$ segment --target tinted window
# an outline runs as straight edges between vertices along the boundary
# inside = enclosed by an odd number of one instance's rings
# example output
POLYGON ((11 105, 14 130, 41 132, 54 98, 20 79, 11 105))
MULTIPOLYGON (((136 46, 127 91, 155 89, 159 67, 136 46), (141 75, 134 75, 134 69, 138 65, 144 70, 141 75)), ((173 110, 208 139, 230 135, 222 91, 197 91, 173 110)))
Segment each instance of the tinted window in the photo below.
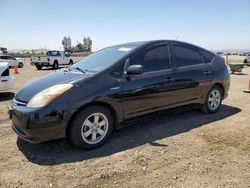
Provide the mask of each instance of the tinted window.
POLYGON ((5 76, 9 76, 9 69, 6 69, 2 74, 1 76, 4 77, 5 76))
POLYGON ((175 55, 176 61, 176 66, 179 67, 192 65, 201 64, 202 62, 202 58, 198 51, 194 50, 196 49, 180 46, 175 45, 174 44, 173 49, 175 55))
POLYGON ((8 56, 8 59, 12 60, 16 60, 16 59, 10 56, 8 56))
POLYGON ((1 56, 1 59, 7 59, 7 56, 1 56))
POLYGON ((203 50, 199 49, 201 50, 199 50, 205 61, 207 63, 211 62, 214 56, 213 54, 207 51, 203 50))
POLYGON ((58 51, 48 51, 47 54, 49 56, 60 56, 60 52, 58 51))
POLYGON ((169 49, 167 45, 165 46, 155 47, 155 48, 148 50, 138 55, 130 61, 130 65, 142 65, 144 69, 144 72, 148 72, 166 69, 170 68, 169 49))

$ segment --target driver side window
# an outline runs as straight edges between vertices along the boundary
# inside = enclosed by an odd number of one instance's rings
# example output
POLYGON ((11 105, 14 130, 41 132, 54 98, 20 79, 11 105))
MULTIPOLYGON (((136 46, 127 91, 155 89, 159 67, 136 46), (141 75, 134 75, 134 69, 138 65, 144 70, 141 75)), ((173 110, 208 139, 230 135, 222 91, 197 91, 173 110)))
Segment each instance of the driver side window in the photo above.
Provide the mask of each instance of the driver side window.
POLYGON ((139 54, 135 57, 131 59, 130 64, 131 65, 142 65, 144 70, 144 72, 149 72, 162 70, 171 68, 168 45, 163 45, 161 46, 153 47, 139 54))

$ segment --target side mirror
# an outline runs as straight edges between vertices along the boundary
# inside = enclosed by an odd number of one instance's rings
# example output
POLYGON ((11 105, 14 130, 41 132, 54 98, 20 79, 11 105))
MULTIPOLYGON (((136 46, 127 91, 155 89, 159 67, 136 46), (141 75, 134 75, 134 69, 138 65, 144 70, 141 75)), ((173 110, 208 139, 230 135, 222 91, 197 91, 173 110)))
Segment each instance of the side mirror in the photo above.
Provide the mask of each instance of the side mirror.
POLYGON ((143 74, 143 66, 141 65, 132 65, 128 67, 126 71, 126 75, 131 76, 135 75, 139 75, 143 74))

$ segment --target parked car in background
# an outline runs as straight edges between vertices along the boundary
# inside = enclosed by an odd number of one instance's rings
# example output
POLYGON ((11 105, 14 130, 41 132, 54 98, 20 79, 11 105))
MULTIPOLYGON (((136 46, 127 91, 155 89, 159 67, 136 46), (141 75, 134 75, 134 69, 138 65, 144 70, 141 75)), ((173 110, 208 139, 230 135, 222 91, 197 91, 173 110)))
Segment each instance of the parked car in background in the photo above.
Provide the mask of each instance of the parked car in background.
POLYGON ((20 68, 24 67, 23 66, 23 63, 19 60, 18 60, 15 58, 11 56, 4 54, 0 54, 0 64, 3 62, 7 62, 9 65, 9 67, 13 67, 16 66, 20 68))
POLYGON ((250 54, 246 55, 248 56, 245 56, 244 63, 245 64, 248 66, 250 66, 250 54))
POLYGON ((23 63, 22 58, 15 58, 18 62, 19 60, 20 67, 23 67, 24 64, 23 63))
POLYGON ((43 66, 44 67, 53 67, 54 69, 58 69, 59 65, 69 65, 73 64, 73 61, 69 54, 64 54, 66 53, 62 51, 52 50, 50 51, 48 51, 44 57, 44 55, 32 56, 31 59, 31 65, 35 65, 38 70, 41 70, 43 66))
POLYGON ((148 114, 168 109, 196 106, 206 113, 215 113, 219 110, 222 100, 227 96, 230 84, 229 72, 223 58, 200 47, 179 41, 159 40, 160 41, 138 42, 118 45, 106 48, 90 55, 66 69, 56 71, 43 76, 25 85, 16 94, 10 105, 9 113, 12 120, 12 128, 22 139, 34 143, 61 138, 68 136, 74 145, 81 148, 90 149, 100 146, 107 140, 114 128, 120 128, 129 122, 138 120, 148 114))
POLYGON ((11 89, 13 86, 14 81, 14 77, 10 76, 9 71, 9 64, 6 62, 1 62, 0 65, 0 92, 6 90, 11 89))
POLYGON ((223 56, 223 52, 219 51, 220 52, 216 52, 217 55, 223 56))

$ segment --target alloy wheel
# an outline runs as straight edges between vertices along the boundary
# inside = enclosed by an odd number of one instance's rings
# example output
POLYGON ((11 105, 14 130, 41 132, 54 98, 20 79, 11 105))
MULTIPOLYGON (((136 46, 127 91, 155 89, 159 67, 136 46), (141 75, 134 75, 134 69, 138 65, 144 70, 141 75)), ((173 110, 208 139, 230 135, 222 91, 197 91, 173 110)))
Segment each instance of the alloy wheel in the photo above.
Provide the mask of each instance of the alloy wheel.
POLYGON ((211 110, 215 110, 220 106, 221 100, 221 96, 220 92, 216 89, 214 89, 214 91, 213 89, 209 95, 208 101, 208 105, 211 110))
POLYGON ((82 138, 86 143, 91 144, 96 144, 103 140, 107 133, 109 126, 108 118, 103 114, 101 113, 93 113, 85 119, 84 123, 82 125, 81 130, 81 134, 82 138))

